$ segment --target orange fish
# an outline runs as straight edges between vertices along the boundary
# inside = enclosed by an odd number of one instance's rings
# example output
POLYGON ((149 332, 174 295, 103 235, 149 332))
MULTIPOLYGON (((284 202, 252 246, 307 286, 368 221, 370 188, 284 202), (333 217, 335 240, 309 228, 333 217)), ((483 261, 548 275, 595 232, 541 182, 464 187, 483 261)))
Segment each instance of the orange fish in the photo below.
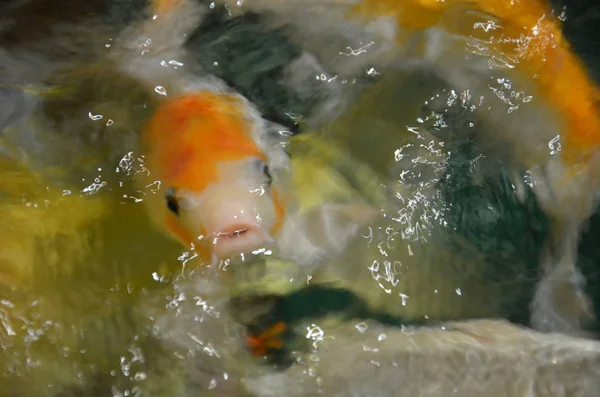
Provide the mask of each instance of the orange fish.
POLYGON ((160 188, 144 200, 155 223, 188 247, 191 243, 204 261, 211 262, 214 258, 224 259, 234 254, 245 253, 263 247, 271 241, 281 226, 285 215, 285 207, 276 187, 272 186, 272 178, 267 157, 252 135, 253 121, 245 110, 247 105, 241 97, 231 94, 203 91, 175 97, 163 103, 148 123, 141 136, 146 169, 150 170, 144 181, 159 184, 160 188))
POLYGON ((331 0, 324 1, 306 0, 293 1, 287 0, 214 0, 226 5, 231 13, 255 12, 266 14, 272 24, 284 27, 307 52, 314 54, 320 65, 331 76, 327 83, 334 85, 334 75, 346 80, 369 73, 388 75, 396 70, 427 70, 435 73, 468 102, 465 106, 478 108, 478 112, 493 128, 482 128, 485 141, 503 139, 502 147, 512 146, 509 156, 517 161, 517 165, 540 175, 540 184, 550 185, 551 197, 542 199, 553 212, 563 213, 569 204, 582 208, 578 217, 587 217, 591 206, 587 203, 590 190, 600 187, 600 173, 594 172, 600 161, 600 118, 598 112, 598 86, 592 81, 583 63, 571 49, 561 30, 561 23, 547 0, 331 0), (558 155, 551 155, 549 145, 560 148, 558 155))
POLYGON ((571 165, 589 158, 600 146, 600 119, 598 109, 598 88, 591 80, 582 62, 570 49, 570 45, 562 34, 558 19, 552 15, 549 2, 542 0, 477 0, 471 1, 453 0, 447 1, 423 0, 398 1, 394 0, 361 0, 351 11, 350 18, 371 18, 385 16, 393 17, 400 28, 397 38, 400 45, 406 45, 409 37, 420 31, 435 27, 442 27, 447 33, 460 35, 476 40, 484 47, 488 47, 487 57, 499 57, 513 65, 506 68, 516 68, 517 73, 529 79, 539 95, 558 112, 565 125, 562 157, 571 165), (453 24, 451 12, 465 15, 453 24))
POLYGON ((487 77, 494 76, 500 78, 504 72, 518 79, 533 91, 534 101, 542 101, 558 114, 564 124, 562 157, 571 165, 588 159, 600 146, 600 120, 598 109, 599 90, 588 74, 585 67, 562 34, 559 18, 553 14, 550 3, 546 0, 331 0, 320 2, 309 0, 290 1, 282 0, 248 0, 241 2, 230 0, 219 0, 215 3, 225 3, 231 12, 248 11, 274 13, 281 24, 289 24, 300 38, 313 47, 329 35, 330 41, 342 36, 339 46, 364 45, 341 63, 350 64, 360 58, 367 60, 362 66, 371 64, 376 68, 390 62, 401 68, 421 57, 423 67, 431 66, 449 80, 449 84, 464 85, 454 75, 457 69, 468 70, 467 79, 471 85, 482 71, 474 67, 477 55, 483 55, 489 61, 485 66, 487 77), (306 18, 312 18, 311 24, 305 23, 306 18))
POLYGON ((499 138, 502 147, 509 147, 508 157, 516 162, 515 167, 532 169, 535 193, 541 206, 553 219, 550 255, 544 260, 543 267, 548 272, 539 285, 532 305, 534 314, 530 323, 538 330, 568 332, 579 327, 578 322, 562 315, 553 303, 562 282, 573 290, 573 297, 565 298, 577 303, 579 312, 586 312, 587 302, 577 282, 578 271, 575 267, 579 227, 593 211, 596 203, 595 194, 600 187, 600 135, 599 90, 582 61, 572 50, 561 29, 560 17, 553 15, 551 4, 546 0, 361 0, 349 7, 348 19, 366 22, 383 17, 393 20, 395 48, 408 48, 416 43, 418 55, 454 88, 480 101, 483 106, 477 105, 492 126, 482 140, 487 142, 499 138), (489 106, 498 99, 501 106, 489 106), (417 44, 415 38, 423 39, 417 44))

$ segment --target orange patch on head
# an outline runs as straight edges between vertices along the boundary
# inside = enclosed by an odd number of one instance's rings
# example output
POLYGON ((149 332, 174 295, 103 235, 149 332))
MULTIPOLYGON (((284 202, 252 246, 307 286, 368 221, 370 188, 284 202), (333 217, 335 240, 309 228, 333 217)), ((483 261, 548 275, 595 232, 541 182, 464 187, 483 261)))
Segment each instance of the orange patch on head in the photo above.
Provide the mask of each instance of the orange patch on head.
POLYGON ((161 180, 173 187, 184 187, 190 191, 200 192, 219 178, 217 166, 219 162, 238 160, 247 157, 256 157, 266 160, 265 155, 259 149, 250 133, 252 126, 245 113, 242 101, 231 95, 208 92, 202 92, 179 97, 165 102, 157 111, 144 130, 143 137, 147 152, 146 157, 147 167, 151 173, 158 173, 161 180))

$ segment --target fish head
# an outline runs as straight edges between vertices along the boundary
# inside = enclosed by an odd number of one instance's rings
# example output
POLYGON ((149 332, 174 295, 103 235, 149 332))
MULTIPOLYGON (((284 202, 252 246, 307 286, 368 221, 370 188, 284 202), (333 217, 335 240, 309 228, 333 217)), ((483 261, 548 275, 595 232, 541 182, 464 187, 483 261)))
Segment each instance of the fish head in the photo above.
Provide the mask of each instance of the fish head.
POLYGON ((206 260, 225 259, 234 255, 248 253, 267 246, 275 238, 284 220, 286 209, 269 166, 269 159, 253 134, 253 121, 247 112, 247 106, 242 97, 233 94, 204 91, 184 95, 165 101, 152 116, 142 134, 145 166, 151 179, 158 182, 159 187, 152 196, 144 200, 152 218, 163 230, 186 246, 194 245, 195 249, 203 254, 206 260))

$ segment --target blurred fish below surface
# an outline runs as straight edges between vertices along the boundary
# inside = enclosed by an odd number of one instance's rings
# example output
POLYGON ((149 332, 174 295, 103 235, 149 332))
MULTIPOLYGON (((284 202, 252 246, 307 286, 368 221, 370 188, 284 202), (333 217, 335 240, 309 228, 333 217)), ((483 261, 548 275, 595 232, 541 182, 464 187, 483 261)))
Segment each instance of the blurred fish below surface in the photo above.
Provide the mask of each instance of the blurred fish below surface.
MULTIPOLYGON (((545 272, 534 299, 532 321, 537 329, 581 333, 580 318, 558 310, 561 291, 572 291, 572 301, 579 300, 580 312, 588 310, 587 299, 577 299, 582 290, 580 270, 576 266, 577 243, 581 227, 594 210, 597 187, 597 142, 600 126, 596 103, 597 87, 588 70, 560 33, 564 14, 556 13, 545 2, 531 1, 516 4, 492 1, 439 3, 370 1, 320 3, 255 0, 242 3, 224 1, 232 15, 261 12, 269 23, 287 33, 308 54, 301 60, 307 64, 320 64, 330 94, 355 77, 375 76, 377 80, 392 80, 397 73, 428 72, 447 86, 447 98, 470 113, 476 130, 471 136, 478 151, 485 156, 498 157, 506 166, 506 173, 521 199, 527 184, 531 184, 540 208, 550 217, 551 227, 540 262, 545 272)), ((359 158, 384 168, 382 153, 390 143, 379 135, 388 137, 390 131, 365 121, 362 135, 340 128, 339 141, 349 140, 359 158)), ((429 144, 428 140, 420 141, 419 134, 425 127, 418 121, 411 125, 413 140, 403 140, 404 134, 396 134, 394 146, 398 149, 398 175, 404 178, 413 162, 425 162, 416 156, 404 156, 411 148, 429 144)), ((397 119, 411 111, 398 103, 398 96, 390 89, 389 102, 371 101, 373 112, 389 112, 397 119)), ((354 101, 332 100, 327 110, 335 118, 351 109, 354 101)), ((440 98, 441 104, 427 104, 444 124, 444 98, 440 98)), ((432 176, 427 174, 400 185, 420 184, 432 176)), ((304 120, 307 124, 326 121, 327 116, 304 120)), ((353 119, 357 124, 368 111, 362 111, 353 119)), ((352 94, 364 93, 364 85, 352 94)), ((468 127, 460 132, 470 134, 468 127)))
POLYGON ((598 388, 599 343, 557 334, 539 333, 501 321, 483 320, 449 323, 436 327, 408 327, 404 329, 392 328, 370 321, 340 323, 335 320, 306 324, 306 344, 310 346, 310 353, 298 355, 293 366, 286 371, 260 374, 244 379, 244 383, 254 396, 312 396, 325 395, 348 396, 421 396, 432 397, 452 395, 461 396, 535 396, 539 397, 568 396, 596 396, 598 388))
MULTIPOLYGON (((366 65, 375 67, 359 70, 383 75, 383 82, 372 91, 372 96, 347 109, 344 116, 327 126, 327 136, 332 144, 348 150, 357 159, 373 166, 385 179, 389 172, 389 164, 394 157, 398 164, 394 170, 399 176, 398 186, 389 189, 398 199, 400 208, 397 218, 381 229, 388 235, 396 237, 396 241, 383 240, 366 232, 368 239, 372 239, 373 251, 365 257, 374 258, 373 252, 380 248, 382 260, 372 262, 357 254, 358 244, 347 251, 348 256, 329 269, 336 275, 324 277, 325 283, 352 292, 359 297, 354 317, 372 316, 381 320, 383 316, 379 316, 371 310, 375 307, 385 314, 396 313, 395 320, 387 318, 385 322, 411 323, 417 318, 431 319, 446 318, 441 314, 468 317, 486 316, 481 312, 474 314, 478 309, 486 308, 488 316, 505 316, 513 321, 530 325, 532 310, 540 309, 541 317, 548 316, 549 324, 537 323, 543 329, 554 329, 580 335, 588 335, 585 329, 596 322, 590 310, 590 296, 581 296, 578 274, 582 270, 586 276, 595 274, 584 269, 572 269, 573 257, 567 262, 567 276, 561 275, 550 296, 543 296, 542 307, 530 304, 536 291, 544 290, 535 288, 544 275, 542 264, 546 263, 544 249, 550 236, 549 217, 556 219, 558 212, 571 209, 574 204, 577 210, 584 209, 583 213, 559 214, 557 217, 574 215, 576 227, 563 229, 573 242, 571 232, 578 233, 587 211, 591 211, 589 206, 576 207, 580 201, 574 200, 571 205, 567 199, 556 207, 548 206, 539 176, 526 169, 548 157, 554 162, 559 142, 537 125, 538 121, 549 122, 548 131, 555 132, 554 121, 544 115, 546 111, 553 112, 555 106, 565 111, 567 118, 572 116, 564 108, 565 104, 548 99, 537 108, 537 93, 531 106, 528 97, 513 88, 514 81, 497 81, 506 85, 490 90, 508 106, 511 99, 504 95, 515 95, 516 99, 528 99, 508 113, 496 104, 487 108, 477 103, 482 98, 489 99, 490 95, 477 96, 465 90, 453 90, 452 83, 446 90, 427 97, 421 92, 428 105, 423 115, 407 98, 407 93, 422 90, 411 74, 404 78, 386 68, 385 61, 376 58, 386 51, 386 46, 368 46, 369 40, 360 42, 348 39, 355 25, 342 32, 332 29, 333 21, 337 22, 335 6, 345 7, 346 3, 338 2, 330 9, 308 2, 299 3, 254 1, 241 4, 228 3, 232 13, 263 12, 275 25, 292 32, 295 41, 313 49, 323 46, 322 56, 313 58, 328 64, 334 71, 336 66, 345 71, 356 65, 357 70, 366 65), (530 152, 527 143, 498 144, 485 140, 490 132, 498 132, 491 140, 504 140, 504 129, 521 129, 539 150, 530 152), (351 43, 348 53, 341 53, 344 46, 333 40, 328 41, 329 47, 323 45, 323 37, 329 37, 328 33, 343 43, 351 43), (406 254, 402 256, 389 247, 394 244, 405 247, 406 254), (352 55, 361 60, 346 63, 338 60, 352 55), (399 132, 392 136, 391 130, 404 130, 407 124, 410 136, 399 132), (474 284, 481 289, 479 293, 468 292, 474 284), (317 29, 327 26, 325 34, 317 29), (366 45, 354 52, 358 44, 366 45), (338 44, 340 51, 330 50, 338 44), (471 110, 481 108, 479 115, 471 110), (486 110, 491 118, 486 120, 486 110), (513 113, 524 117, 518 119, 513 113)), ((593 131, 598 116, 589 106, 594 100, 594 82, 586 79, 586 71, 578 65, 577 59, 569 58, 584 83, 580 92, 572 91, 573 95, 584 95, 581 106, 589 112, 589 123, 582 122, 581 128, 588 126, 593 131)), ((308 291, 302 307, 308 307, 318 316, 327 302, 337 294, 332 290, 330 296, 318 294, 308 291)), ((526 87, 528 78, 535 80, 536 66, 516 67, 516 81, 526 87), (523 76, 517 76, 524 69, 523 76)), ((585 201, 592 201, 595 186, 586 184, 568 190, 585 201)), ((323 73, 324 80, 335 86, 336 78, 341 82, 348 75, 323 73)), ((592 365, 589 373, 573 374, 573 379, 589 380, 598 369, 592 365)), ((324 371, 322 377, 315 374, 316 390, 330 372, 324 371)), ((562 386, 558 380, 546 395, 555 395, 562 386)), ((565 128, 564 134, 586 135, 582 130, 565 128)), ((341 346, 347 347, 355 339, 339 336, 341 346)), ((381 2, 382 8, 394 16, 394 5, 381 2)), ((291 322, 298 307, 294 306, 284 318, 291 322)), ((338 350, 331 360, 337 364, 344 353, 338 350)), ((350 386, 341 395, 361 394, 350 386)), ((376 26, 371 24, 372 30, 360 30, 361 34, 379 32, 376 26)), ((320 282, 316 272, 309 282, 314 284, 320 282)), ((297 379, 292 376, 288 386, 290 391, 297 379)), ((478 82, 479 74, 465 66, 478 82)), ((513 395, 507 390, 498 390, 499 395, 513 395)), ((569 252, 572 246, 558 253, 557 257, 569 252)), ((540 18, 544 15, 532 13, 525 16, 540 18)), ((355 377, 365 382, 365 387, 375 387, 362 378, 355 377)), ((466 385, 461 392, 468 396, 469 391, 466 385)), ((308 367, 302 366, 300 371, 312 372, 308 367)), ((384 395, 396 395, 387 388, 384 395)), ((587 392, 593 394, 595 389, 592 384, 587 392)), ((342 297, 354 302, 348 295, 341 293, 342 297)), ((499 67, 498 72, 501 76, 506 71, 499 67)), ((585 166, 594 171, 592 162, 585 166)), ((431 85, 432 76, 424 80, 431 85)), ((587 283, 588 292, 595 287, 587 283)), ((298 387, 300 395, 307 390, 298 387)), ((525 386, 520 393, 529 393, 525 386)), ((563 228, 560 220, 555 227, 563 228)), ((340 307, 332 304, 334 312, 340 307)), ((406 66, 400 59, 398 66, 406 66)), ((346 384, 341 377, 338 384, 346 384)), ((505 329, 498 327, 499 335, 505 329)), ((535 375, 527 380, 536 381, 535 375)), ((484 14, 480 26, 484 27, 484 14)), ((539 54, 533 50, 533 58, 539 54)), ((330 336, 336 338, 335 331, 330 336)))
MULTIPOLYGON (((473 153, 473 145, 467 141, 453 147, 435 191, 414 204, 414 215, 431 215, 430 223, 424 223, 425 239, 419 241, 407 230, 403 236, 381 241, 376 229, 363 232, 365 239, 347 250, 352 253, 327 270, 335 274, 324 275, 312 270, 308 288, 273 298, 273 309, 252 326, 259 330, 270 324, 286 323, 289 329, 276 336, 269 331, 255 337, 256 343, 272 347, 269 355, 278 363, 287 362, 288 370, 247 375, 242 381, 254 395, 267 396, 283 394, 304 396, 319 395, 446 396, 449 392, 454 395, 529 396, 591 396, 597 394, 598 344, 557 334, 547 335, 515 327, 500 321, 447 323, 441 320, 493 317, 503 317, 528 326, 531 313, 530 303, 540 278, 539 255, 549 229, 547 218, 537 205, 530 190, 525 203, 520 202, 506 174, 496 173, 502 162, 485 162, 473 153), (285 342, 282 349, 277 348, 277 338, 285 342), (440 203, 452 202, 445 210, 440 203), (462 326, 467 332, 458 331, 462 326)), ((252 289, 277 289, 268 278, 264 287, 250 282, 252 289)), ((384 229, 388 237, 398 233, 389 224, 384 229)), ((572 314, 582 321, 585 316, 576 307, 572 314)))
MULTIPOLYGON (((563 30, 567 38, 572 44, 575 52, 579 54, 585 61, 588 68, 596 83, 600 84, 600 41, 595 33, 600 19, 600 4, 583 0, 554 0, 555 9, 561 9, 564 14, 563 30)), ((577 249, 577 265, 585 278, 583 290, 593 303, 593 317, 597 320, 587 324, 588 328, 596 334, 600 331, 600 322, 596 321, 600 318, 600 291, 598 287, 600 279, 600 253, 597 242, 600 238, 600 222, 600 207, 596 207, 595 212, 582 227, 582 234, 577 249)))
MULTIPOLYGON (((42 71, 45 87, 29 97, 38 102, 31 118, 11 119, 3 133, 3 152, 10 156, 2 176, 6 211, 2 277, 7 297, 4 345, 2 392, 10 396, 91 394, 194 395, 207 392, 222 395, 316 394, 365 395, 414 395, 427 384, 433 395, 474 395, 480 375, 500 395, 527 395, 529 382, 537 382, 541 395, 595 391, 597 344, 521 331, 500 322, 474 323, 493 343, 480 348, 468 334, 430 328, 442 321, 498 316, 530 326, 533 298, 543 277, 544 250, 557 210, 539 197, 525 170, 546 158, 527 146, 492 144, 483 139, 489 132, 520 127, 545 149, 547 142, 527 117, 510 119, 503 111, 491 111, 432 74, 394 69, 398 44, 391 38, 381 46, 355 47, 361 39, 391 35, 387 23, 365 26, 350 21, 331 4, 331 14, 310 2, 247 2, 227 5, 175 1, 158 4, 175 7, 172 21, 162 14, 139 25, 129 21, 105 24, 115 35, 110 47, 42 71), (310 354, 304 343, 320 333, 314 326, 325 315, 333 317, 324 334, 335 338, 332 350, 310 354), (271 354, 275 350, 294 350, 279 373, 248 353, 271 354), (366 339, 385 339, 381 361, 365 352, 366 339), (230 224, 240 208, 257 216, 261 221, 230 224), (277 215, 279 192, 298 202, 277 215), (507 384, 523 368, 539 368, 521 383, 507 384), (380 321, 365 334, 352 330, 357 321, 380 321), (423 323, 429 327, 410 328, 424 339, 405 338, 406 326, 423 323), (149 220, 183 245, 188 252, 155 231, 149 220), (486 123, 473 116, 473 106, 492 115, 486 123), (579 357, 555 364, 556 351, 579 357), (21 203, 21 193, 29 188, 35 200, 21 203), (382 374, 379 378, 366 378, 365 366, 382 374), (46 342, 40 323, 55 330, 46 342), (443 379, 433 371, 457 370, 443 379), (292 345, 277 338, 291 332, 292 345), (304 363, 317 360, 324 364, 316 369, 304 363), (241 252, 262 245, 257 255, 241 252), (300 5, 310 18, 294 13, 300 5), (482 364, 472 356, 493 357, 482 364), (290 131, 304 131, 288 141, 290 131), (423 356, 408 348, 416 343, 423 356), (582 369, 572 373, 569 364, 582 369)), ((567 288, 561 303, 574 302, 564 313, 573 325, 589 320, 576 294, 567 288)), ((12 54, 24 52, 49 60, 48 43, 38 49, 3 44, 12 54)), ((526 114, 532 101, 524 103, 510 114, 526 114)), ((40 76, 10 81, 32 85, 40 76)), ((75 25, 91 37, 85 19, 75 25)), ((548 100, 541 109, 565 106, 548 100)), ((582 330, 562 328, 576 334, 582 330)))
MULTIPOLYGON (((360 188, 364 180, 356 181, 356 164, 364 161, 380 173, 370 177, 371 186, 386 182, 391 162, 398 160, 397 170, 403 183, 391 187, 389 195, 398 199, 399 213, 380 230, 385 238, 365 229, 371 252, 365 240, 349 247, 341 260, 330 262, 323 275, 312 269, 308 282, 314 285, 323 284, 331 289, 316 287, 275 298, 275 312, 267 321, 277 324, 282 320, 290 325, 300 317, 305 322, 298 326, 300 342, 311 333, 310 318, 317 318, 329 310, 348 328, 355 323, 347 318, 375 318, 387 324, 410 324, 455 318, 498 316, 529 325, 532 308, 530 304, 541 275, 542 249, 549 233, 548 215, 539 207, 525 173, 519 190, 515 189, 510 162, 476 139, 485 124, 470 125, 476 121, 457 94, 450 89, 436 93, 441 83, 430 76, 415 80, 415 74, 400 74, 381 68, 381 84, 365 88, 367 94, 327 127, 324 141, 342 151, 348 150, 356 161, 332 157, 327 168, 343 168, 344 176, 360 188), (429 101, 424 110, 413 104, 429 101), (417 125, 404 134, 404 125, 417 125)), ((589 315, 579 299, 567 289, 562 304, 571 301, 565 314, 578 326, 589 320, 589 315)), ((275 283, 273 278, 265 277, 263 284, 256 282, 238 286, 242 296, 247 292, 264 290, 283 293, 286 281, 275 283)), ((264 393, 297 390, 300 396, 310 392, 295 383, 298 379, 291 374, 285 389, 275 389, 276 381, 263 383, 264 393)), ((376 379, 371 383, 357 376, 369 391, 383 390, 384 395, 403 395, 397 384, 386 389, 376 379)), ((312 371, 310 365, 299 364, 297 371, 314 375, 316 387, 330 380, 330 371, 312 371)), ((332 389, 344 395, 361 395, 343 376, 331 384, 348 385, 347 389, 332 389)), ((257 344, 280 346, 270 332, 254 337, 257 344)), ((313 163, 326 158, 318 143, 306 144, 313 152, 313 163)), ((341 340, 340 346, 349 347, 358 337, 337 335, 335 330, 330 336, 341 340)), ((493 371, 491 367, 484 367, 485 374, 503 383, 511 377, 493 371)), ((582 373, 580 378, 573 374, 572 382, 588 381, 598 369, 591 364, 590 372, 582 373)), ((332 363, 347 357, 341 350, 332 355, 332 363)), ((465 395, 474 391, 466 384, 458 390, 465 395)), ((390 351, 403 352, 407 347, 399 343, 390 351)), ((308 181, 314 181, 315 175, 308 173, 303 177, 308 181)), ((512 395, 510 390, 499 389, 499 395, 512 395)), ((292 158, 299 146, 289 145, 292 158)), ((507 352, 507 363, 517 359, 507 352)), ((399 329, 385 328, 387 332, 400 333, 399 329)), ((356 351, 362 351, 363 345, 357 341, 356 351)), ((506 329, 498 326, 497 331, 501 336, 506 329)), ((468 349, 459 350, 460 354, 470 355, 468 349)), ((576 334, 583 333, 581 329, 570 329, 576 334)), ((562 383, 557 381, 552 387, 560 388, 562 383)), ((431 360, 441 359, 432 352, 431 360)), ((365 365, 377 365, 365 359, 365 365)), ((313 356, 302 356, 307 360, 313 360, 313 356)), ((391 370, 391 376, 402 373, 391 370)), ((445 388, 440 387, 439 392, 443 396, 445 388)), ((520 392, 528 393, 525 385, 520 392)), ((538 382, 533 375, 529 381, 538 382)), ((275 269, 277 261, 270 261, 275 269)), ((587 390, 593 394, 593 385, 587 390)))

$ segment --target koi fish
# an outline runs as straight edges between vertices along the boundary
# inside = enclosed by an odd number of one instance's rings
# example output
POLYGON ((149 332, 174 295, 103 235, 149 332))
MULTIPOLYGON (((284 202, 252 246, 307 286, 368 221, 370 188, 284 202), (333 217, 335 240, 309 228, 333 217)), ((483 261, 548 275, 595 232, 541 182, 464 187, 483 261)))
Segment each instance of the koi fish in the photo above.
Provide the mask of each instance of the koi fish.
POLYGON ((354 77, 373 67, 372 73, 386 74, 404 70, 426 69, 433 71, 463 95, 464 103, 479 108, 480 113, 498 127, 488 129, 495 135, 485 137, 512 143, 517 161, 526 167, 539 169, 538 179, 550 186, 538 187, 538 193, 550 212, 564 214, 566 204, 576 202, 583 207, 579 218, 586 218, 591 210, 589 184, 597 188, 599 182, 594 172, 600 140, 600 118, 597 104, 599 91, 583 64, 562 34, 559 19, 554 16, 549 4, 543 0, 509 1, 498 0, 472 1, 453 0, 444 2, 423 0, 406 1, 376 0, 314 2, 310 0, 295 2, 267 0, 249 0, 241 3, 225 0, 217 3, 224 3, 232 13, 259 12, 272 15, 272 24, 285 26, 288 32, 309 51, 315 53, 321 64, 335 76, 354 77), (548 144, 557 149, 558 155, 551 156, 548 144), (330 40, 319 49, 323 37, 330 40), (344 45, 351 53, 342 50, 344 45))
POLYGON ((186 247, 192 243, 205 260, 211 261, 213 253, 217 258, 225 258, 235 253, 248 253, 271 241, 281 227, 286 210, 278 188, 274 186, 268 157, 252 134, 253 127, 249 105, 239 95, 201 91, 171 99, 162 104, 148 123, 140 137, 145 157, 145 165, 149 172, 146 182, 158 181, 160 187, 157 192, 144 200, 152 219, 186 247))
MULTIPOLYGON (((549 255, 542 265, 546 275, 539 288, 533 305, 539 309, 532 320, 539 330, 570 330, 572 324, 548 306, 564 283, 572 286, 574 291, 581 291, 576 261, 576 246, 581 226, 594 210, 600 183, 600 115, 598 111, 598 87, 561 32, 561 21, 566 15, 554 15, 549 2, 542 0, 505 1, 501 0, 448 1, 336 0, 325 2, 312 1, 248 0, 241 2, 224 0, 215 2, 225 5, 232 14, 251 12, 266 14, 271 24, 286 32, 322 69, 323 83, 334 88, 366 74, 386 78, 418 71, 431 72, 450 87, 462 105, 474 113, 479 127, 475 140, 507 161, 517 193, 531 179, 536 198, 542 208, 552 219, 552 235, 547 243, 549 255)), ((344 139, 360 141, 346 132, 344 139)), ((399 135, 407 135, 400 131, 404 126, 398 125, 399 135)))
MULTIPOLYGON (((543 8, 535 6, 514 9, 500 4, 493 6, 453 2, 448 6, 378 3, 366 1, 357 5, 334 1, 328 15, 342 7, 349 13, 341 13, 344 21, 360 21, 350 28, 362 24, 374 29, 372 21, 386 22, 374 35, 385 40, 376 52, 384 55, 380 61, 389 70, 416 67, 431 67, 453 85, 468 93, 467 98, 487 97, 490 91, 507 107, 505 111, 478 106, 483 115, 492 121, 499 121, 491 131, 500 133, 500 140, 518 141, 515 164, 542 168, 539 178, 553 189, 553 193, 544 197, 543 190, 536 190, 547 210, 558 218, 570 218, 572 214, 561 213, 566 202, 590 201, 589 188, 594 186, 593 164, 595 156, 593 134, 581 132, 581 118, 590 117, 587 127, 592 131, 597 127, 598 116, 591 109, 597 91, 580 62, 560 37, 557 25, 544 19, 543 8), (502 23, 490 22, 487 32, 502 28, 509 37, 518 33, 517 48, 511 47, 513 40, 473 36, 462 23, 472 17, 477 21, 468 26, 481 26, 479 19, 498 18, 502 23), (582 108, 572 109, 572 102, 563 99, 552 82, 552 73, 562 67, 573 75, 573 86, 563 91, 583 104, 582 108), (533 98, 515 106, 501 91, 517 87, 533 98), (548 155, 545 144, 560 135, 565 136, 564 149, 557 155, 548 155), (576 182, 586 181, 577 187, 563 191, 555 189, 570 178, 574 172, 580 178, 576 182), (491 85, 497 73, 503 77, 499 89, 491 85), (447 41, 450 45, 439 53, 435 53, 435 46, 447 41), (479 54, 467 49, 478 46, 479 54), (414 45, 423 37, 424 45, 414 45), (524 35, 532 28, 531 37, 524 35)), ((148 124, 142 135, 149 179, 145 179, 146 186, 156 181, 160 183, 160 190, 144 200, 155 223, 184 244, 193 244, 203 259, 209 262, 236 254, 249 252, 273 243, 285 222, 287 214, 278 190, 273 186, 269 158, 259 144, 254 123, 259 119, 240 95, 190 90, 187 94, 167 100, 148 124)), ((267 8, 283 5, 288 11, 299 3, 256 1, 242 5, 261 4, 267 8)), ((591 205, 583 205, 575 218, 582 220, 591 205)), ((514 96, 518 99, 524 96, 519 90, 514 96)), ((322 9, 315 5, 307 11, 322 9)))
MULTIPOLYGON (((147 175, 139 173, 138 188, 148 192, 148 186, 159 186, 143 200, 155 225, 185 246, 192 245, 202 260, 209 263, 265 247, 298 245, 314 252, 323 250, 324 243, 331 247, 341 245, 333 236, 320 242, 299 243, 299 234, 306 234, 306 224, 299 225, 297 203, 290 188, 295 184, 289 177, 294 165, 283 149, 287 141, 283 126, 263 119, 257 108, 244 97, 213 76, 197 76, 186 69, 189 54, 181 41, 201 20, 204 8, 194 1, 174 0, 157 0, 151 4, 157 16, 141 27, 141 33, 125 42, 124 48, 134 48, 133 43, 149 42, 147 54, 128 56, 121 67, 124 72, 134 75, 149 85, 160 83, 166 97, 142 129, 139 140, 147 175), (183 64, 176 68, 153 67, 171 55, 183 64)), ((319 206, 314 215, 319 212, 347 220, 350 213, 360 217, 365 214, 350 206, 319 206)), ((297 260, 302 249, 295 247, 297 260)))
POLYGON ((382 395, 400 397, 426 394, 432 397, 445 396, 450 389, 455 396, 466 397, 477 396, 483 393, 488 396, 525 396, 535 391, 536 395, 551 396, 554 388, 565 390, 565 395, 594 396, 598 385, 597 373, 600 347, 597 341, 589 341, 558 334, 539 333, 499 320, 480 320, 443 323, 436 326, 395 328, 373 321, 340 321, 326 319, 317 323, 306 321, 302 330, 305 349, 296 352, 292 365, 284 370, 246 378, 245 383, 253 396, 271 397, 283 394, 291 396, 317 396, 325 394, 343 396, 382 395))

